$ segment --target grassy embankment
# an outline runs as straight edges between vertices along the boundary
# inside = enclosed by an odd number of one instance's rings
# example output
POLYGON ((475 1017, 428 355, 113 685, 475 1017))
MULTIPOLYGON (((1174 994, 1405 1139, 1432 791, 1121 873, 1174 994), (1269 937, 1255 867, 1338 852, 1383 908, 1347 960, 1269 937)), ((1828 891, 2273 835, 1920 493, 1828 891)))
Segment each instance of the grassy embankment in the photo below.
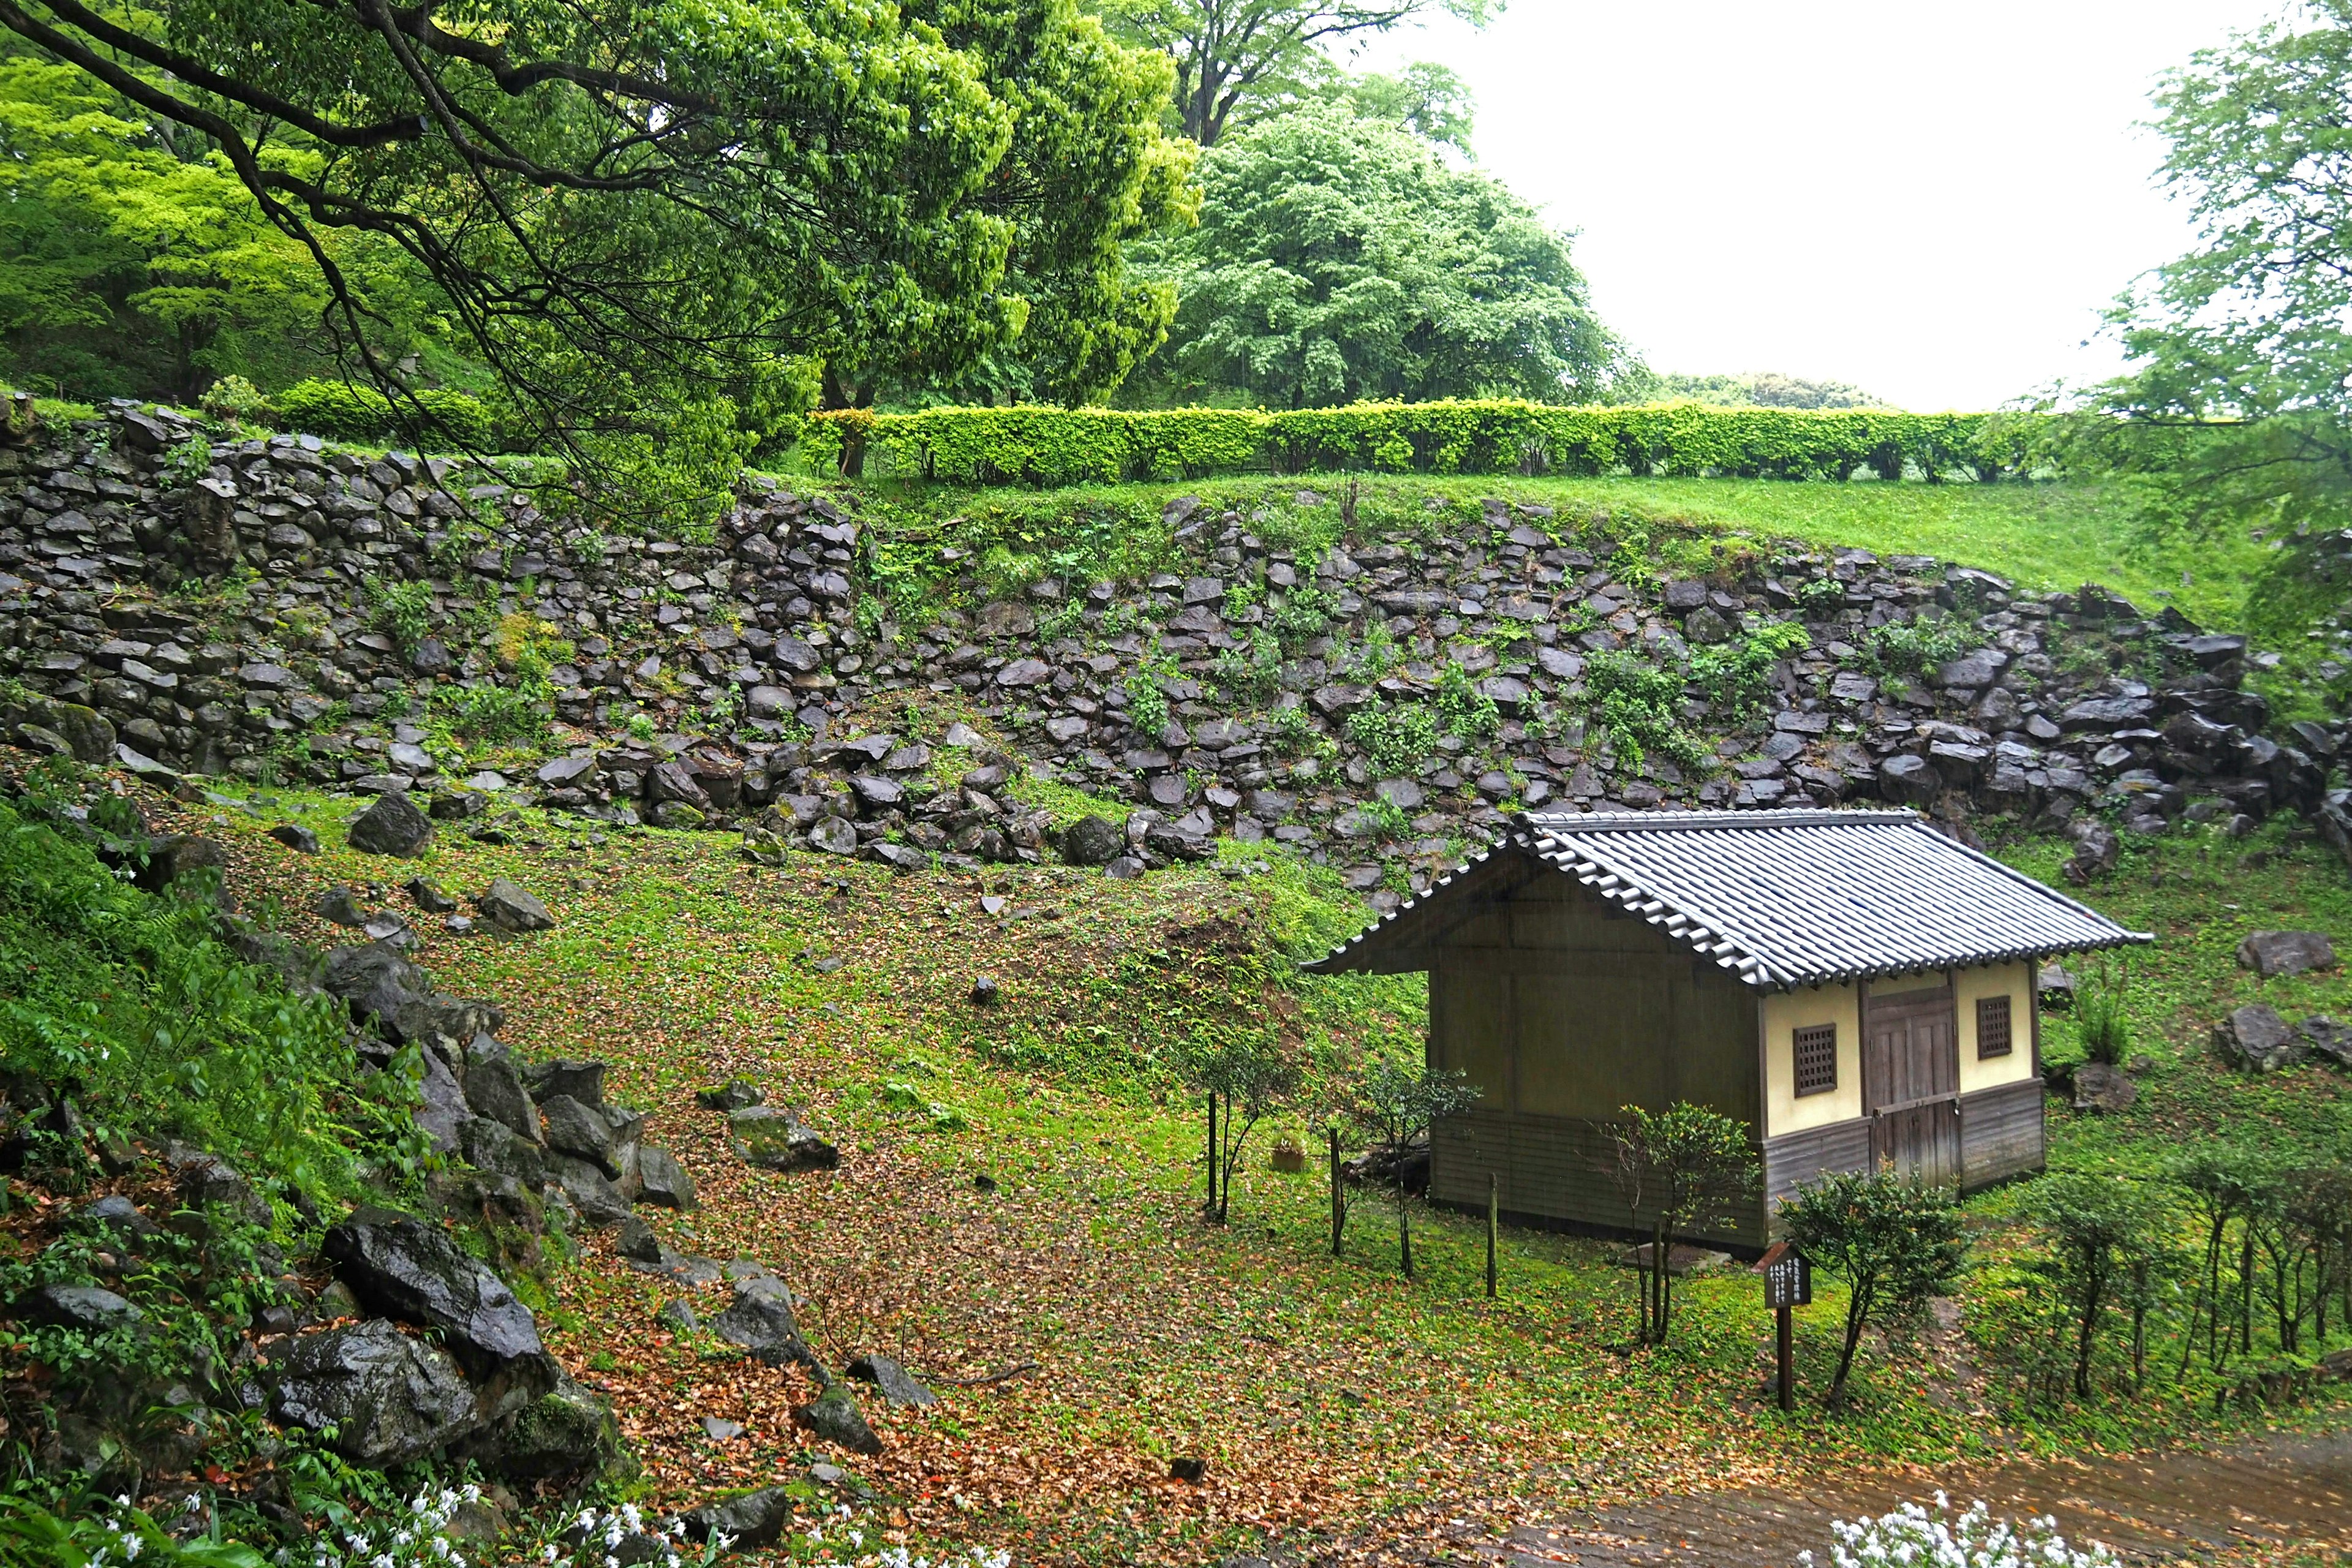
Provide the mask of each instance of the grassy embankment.
MULTIPOLYGON (((502 848, 445 839, 420 868, 459 889, 507 871, 542 893, 562 923, 546 936, 506 943, 428 932, 421 958, 445 987, 498 997, 527 1051, 610 1057, 615 1093, 655 1112, 650 1136, 677 1149, 704 1187, 704 1211, 661 1226, 682 1249, 756 1256, 790 1272, 827 1353, 879 1347, 944 1380, 982 1378, 1034 1359, 1036 1373, 951 1394, 941 1415, 886 1421, 891 1449, 865 1472, 929 1529, 975 1531, 1050 1559, 1182 1560, 1264 1526, 1314 1532, 1562 1510, 1582 1500, 1795 1474, 1815 1466, 2159 1441, 2220 1426, 2201 1369, 2134 1400, 2113 1383, 2088 1406, 2030 1405, 2016 1378, 2023 1307, 2011 1274, 2012 1194, 1971 1204, 1987 1265, 1968 1289, 1968 1345, 1871 1347, 1854 1410, 1781 1418, 1759 1396, 1767 1321, 1744 1275, 1696 1282, 1674 1346, 1631 1352, 1632 1283, 1600 1243, 1513 1232, 1499 1303, 1482 1300, 1477 1229, 1453 1216, 1419 1215, 1420 1280, 1399 1279, 1386 1207, 1360 1199, 1344 1259, 1328 1256, 1320 1173, 1278 1176, 1253 1157, 1224 1230, 1198 1221, 1194 1117, 1170 1092, 1165 1053, 1191 1027, 1262 1017, 1328 1059, 1411 1046, 1421 1022, 1418 981, 1298 978, 1282 962, 1346 928, 1351 906, 1328 879, 1293 863, 1252 879, 1174 869, 1128 886, 1055 868, 892 878, 877 868, 799 858, 782 873, 742 865, 725 838, 643 832, 596 847, 558 820, 502 848), (697 1085, 740 1074, 801 1106, 847 1151, 840 1172, 785 1177, 744 1171, 727 1155, 719 1119, 692 1107, 697 1085), (1210 1458, 1205 1487, 1164 1479, 1173 1454, 1210 1458), (967 999, 979 973, 1003 984, 993 1009, 967 999)), ((2288 1014, 2352 1007, 2340 974, 2259 986, 2229 959, 2243 930, 2288 922, 2352 930, 2342 869, 2273 827, 2256 843, 2276 858, 2246 870, 2246 845, 2198 835, 2134 853, 2095 903, 2160 935, 2135 973, 2133 1015, 2151 1066, 2139 1108, 2108 1123, 2053 1110, 2055 1165, 2148 1173, 2182 1142, 2219 1131, 2273 1144, 2345 1131, 2344 1081, 2317 1068, 2253 1085, 2222 1073, 2202 1048, 2215 1010, 2257 993, 2288 1014)), ((563 1282, 555 1345, 577 1373, 614 1388, 664 1500, 772 1475, 803 1448, 783 1417, 793 1382, 655 1329, 659 1293, 593 1247, 563 1282), (746 1420, 751 1435, 729 1447, 704 1443, 694 1423, 706 1413, 746 1420)), ((259 812, 216 811, 246 887, 276 889, 289 910, 332 879, 384 878, 387 863, 340 850, 339 804, 289 795, 259 812), (293 858, 261 834, 287 815, 310 821, 331 846, 320 860, 293 858)), ((1801 1375, 1821 1387, 1833 1350, 1834 1291, 1801 1320, 1801 1375)), ((2047 876, 2056 849, 2029 843, 2013 858, 2047 876)))

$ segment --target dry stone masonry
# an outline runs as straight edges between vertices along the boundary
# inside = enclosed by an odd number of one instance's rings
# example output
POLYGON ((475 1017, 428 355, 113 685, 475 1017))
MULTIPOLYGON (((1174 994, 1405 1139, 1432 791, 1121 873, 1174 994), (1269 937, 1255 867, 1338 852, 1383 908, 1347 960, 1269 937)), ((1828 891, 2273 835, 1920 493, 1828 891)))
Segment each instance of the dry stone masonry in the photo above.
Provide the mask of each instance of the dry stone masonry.
MULTIPOLYGON (((1131 582, 1042 582, 990 603, 968 569, 942 607, 899 625, 869 595, 873 542, 851 495, 805 495, 751 481, 708 545, 607 536, 549 515, 492 470, 285 437, 212 442, 184 418, 125 405, 0 456, 0 721, 14 742, 144 770, 307 781, 380 796, 354 833, 384 855, 412 854, 437 829, 496 835, 499 805, 531 802, 608 826, 729 826, 756 860, 803 849, 915 866, 1059 857, 1120 875, 1214 854, 1218 837, 1285 843, 1336 865, 1381 907, 1427 883, 1518 806, 1781 806, 1884 798, 1959 825, 1972 813, 2005 813, 2079 836, 2074 875, 2100 875, 2126 837, 2216 816, 2242 829, 2279 809, 2305 813, 2352 859, 2352 814, 2333 781, 2344 725, 2273 725, 2243 639, 2145 611, 2098 587, 2034 595, 1987 573, 1922 557, 1787 551, 1666 581, 1589 548, 1595 521, 1491 500, 1475 522, 1448 512, 1426 529, 1359 533, 1315 559, 1270 545, 1244 515, 1171 502, 1181 567, 1131 582), (1588 661, 1623 649, 1662 665, 1779 619, 1801 625, 1807 644, 1774 665, 1760 710, 1728 715, 1690 687, 1681 719, 1715 753, 1702 768, 1619 753, 1589 721, 1588 661), (509 695, 545 701, 561 751, 516 776, 465 769, 432 752, 425 705, 509 695), (1440 731, 1421 756, 1379 767, 1349 725, 1360 710, 1427 707, 1451 674, 1497 720, 1472 738, 1440 731), (1873 629, 1942 609, 1960 618, 1974 646, 1932 668, 1903 672, 1870 657, 1873 629), (1124 803, 1120 813, 1062 826, 1017 798, 1029 774, 1124 803), (1264 656, 1285 605, 1309 589, 1328 610, 1328 627, 1264 656), (535 687, 514 666, 513 626, 540 627, 557 653, 535 687), (1236 696, 1229 671, 1255 656, 1261 689, 1236 696), (908 723, 908 702, 954 723, 908 723)), ((528 928, 534 912, 498 899, 485 917, 528 928)))

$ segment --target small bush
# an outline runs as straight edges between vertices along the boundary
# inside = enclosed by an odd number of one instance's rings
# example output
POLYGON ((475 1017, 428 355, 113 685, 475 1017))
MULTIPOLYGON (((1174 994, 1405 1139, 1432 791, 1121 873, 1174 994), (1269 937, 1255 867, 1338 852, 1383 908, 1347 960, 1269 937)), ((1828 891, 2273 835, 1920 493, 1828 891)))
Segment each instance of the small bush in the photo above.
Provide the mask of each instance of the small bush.
POLYGON ((1311 750, 1320 736, 1307 708, 1301 703, 1276 709, 1269 721, 1269 735, 1277 752, 1285 756, 1297 757, 1311 750))
POLYGON ((494 445, 495 427, 486 405, 467 394, 435 389, 418 391, 398 406, 376 388, 317 379, 294 384, 275 397, 278 423, 289 428, 334 439, 367 443, 406 437, 423 417, 415 435, 426 439, 478 451, 494 445))
POLYGON ((198 401, 199 410, 209 417, 239 426, 250 424, 266 424, 272 413, 268 400, 250 381, 240 375, 232 374, 216 379, 198 401))
POLYGON ((434 693, 433 705, 452 733, 467 741, 488 745, 539 741, 546 735, 549 720, 543 699, 537 691, 484 684, 478 687, 442 687, 434 693))
POLYGON ((1491 738, 1499 730, 1501 720, 1498 706, 1477 689, 1468 673, 1457 660, 1449 660, 1441 673, 1435 702, 1444 728, 1450 733, 1472 742, 1491 738))
POLYGON ((1594 653, 1587 662, 1585 676, 1591 723, 1601 730, 1621 759, 1639 766, 1654 750, 1685 768, 1703 767, 1708 757, 1703 745, 1681 727, 1680 711, 1684 682, 1678 672, 1656 666, 1630 652, 1604 650, 1594 653))
POLYGON ((1722 716, 1734 721, 1750 717, 1759 710, 1769 691, 1771 671, 1780 660, 1810 646, 1810 637, 1802 627, 1781 621, 1759 625, 1727 644, 1694 648, 1689 659, 1690 676, 1722 716))
POLYGON ((162 467, 173 489, 187 489, 206 476, 211 467, 212 458, 210 443, 202 436, 191 436, 169 448, 163 455, 162 467))
POLYGON ((1137 668, 1125 679, 1123 687, 1128 699, 1128 715, 1130 726, 1154 742, 1170 721, 1171 712, 1161 680, 1176 673, 1171 661, 1156 650, 1141 658, 1137 668))
POLYGON ((1864 657, 1882 675, 1918 675, 1935 668, 1980 645, 1974 629, 1955 618, 1921 616, 1909 621, 1892 622, 1871 630, 1864 649, 1864 657))
POLYGON ((1274 699, 1280 691, 1281 650, 1274 636, 1263 627, 1252 627, 1245 646, 1227 647, 1221 652, 1212 667, 1212 678, 1224 700, 1234 707, 1258 707, 1274 699))
POLYGON ((395 639, 404 655, 412 655, 431 636, 435 612, 431 584, 419 578, 388 583, 380 578, 369 577, 362 584, 376 625, 395 639))
POLYGON ((1313 640, 1326 633, 1338 610, 1336 597, 1310 582, 1290 588, 1281 607, 1273 612, 1268 623, 1276 636, 1286 645, 1294 646, 1313 640))
POLYGON ((2074 1004, 2074 1023, 2086 1060, 2111 1066, 2120 1065, 2131 1047, 2132 1032, 2124 1006, 2124 983, 2103 971, 2078 992, 2074 1004))
MULTIPOLYGON (((1832 1568, 1871 1568, 1897 1563, 1937 1568, 2119 1568, 2119 1560, 2102 1545, 2074 1548, 2059 1533, 2054 1518, 1995 1519, 1982 1500, 1955 1515, 1945 1494, 1937 1492, 1934 1513, 1910 1503, 1884 1515, 1832 1523, 1832 1568)), ((1802 1568, 1813 1568, 1814 1555, 1808 1551, 1798 1555, 1802 1568)))
POLYGON ((1433 750, 1438 737, 1437 719, 1429 708, 1407 703, 1380 703, 1359 708, 1349 715, 1346 726, 1350 739, 1363 751, 1375 772, 1384 776, 1401 776, 1415 773, 1433 750))

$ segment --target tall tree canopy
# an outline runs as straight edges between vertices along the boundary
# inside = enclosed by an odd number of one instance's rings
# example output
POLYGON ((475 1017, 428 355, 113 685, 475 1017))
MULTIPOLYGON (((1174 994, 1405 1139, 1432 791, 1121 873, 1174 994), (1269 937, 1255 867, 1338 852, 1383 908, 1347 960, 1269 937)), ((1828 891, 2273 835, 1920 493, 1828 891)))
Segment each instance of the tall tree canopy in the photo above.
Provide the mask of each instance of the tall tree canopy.
POLYGON ((2199 248, 2152 274, 2110 316, 2129 358, 2128 374, 2102 390, 2105 416, 2082 426, 2108 456, 2147 476, 2160 521, 2197 528, 2250 517, 2291 524, 2341 521, 2352 494, 2352 0, 2316 0, 2294 16, 2196 56, 2158 91, 2159 129, 2169 143, 2162 177, 2170 193, 2187 202, 2200 227, 2199 248))
POLYGON ((908 16, 938 27, 948 43, 980 65, 988 90, 1013 113, 1011 144, 976 197, 980 210, 1009 225, 1008 276, 1002 290, 1015 305, 1021 324, 951 364, 896 360, 887 341, 837 355, 825 391, 834 405, 870 403, 880 389, 903 396, 939 394, 956 400, 1076 402, 1115 387, 1164 341, 1175 301, 1166 282, 1138 278, 1126 268, 1126 241, 1190 226, 1198 207, 1192 177, 1195 149, 1164 134, 1158 121, 1173 77, 1170 62, 1150 50, 1122 46, 1068 0, 906 0, 908 16))
POLYGON ((1218 144, 1202 159, 1202 220, 1195 232, 1146 250, 1153 270, 1173 281, 1180 300, 1164 377, 1182 391, 1232 389, 1273 407, 1318 406, 1354 401, 1509 395, 1557 402, 1597 398, 1628 362, 1591 311, 1566 237, 1497 181, 1448 165, 1424 139, 1329 103, 1303 107, 1218 144))
POLYGON ((1051 367, 1062 386, 1114 375, 1152 334, 1156 295, 1138 300, 1120 277, 1116 247, 1150 206, 1174 204, 1182 167, 1158 144, 1165 68, 1112 42, 1068 0, 921 0, 907 8, 859 0, 711 7, 690 0, 469 0, 399 8, 368 0, 180 0, 156 13, 83 0, 0 0, 0 26, 215 153, 249 195, 259 217, 310 258, 336 349, 379 384, 400 384, 383 352, 385 315, 345 263, 337 235, 365 235, 402 253, 502 387, 522 439, 585 455, 694 447, 707 484, 730 468, 743 443, 738 406, 793 396, 788 363, 883 367, 904 377, 952 374, 1017 336, 1033 310, 1117 323, 1051 367))
POLYGON ((1323 86, 1334 68, 1328 50, 1364 40, 1417 17, 1444 11, 1482 26, 1506 0, 1097 0, 1097 6, 1129 37, 1164 53, 1175 63, 1174 108, 1182 133, 1204 148, 1323 86))

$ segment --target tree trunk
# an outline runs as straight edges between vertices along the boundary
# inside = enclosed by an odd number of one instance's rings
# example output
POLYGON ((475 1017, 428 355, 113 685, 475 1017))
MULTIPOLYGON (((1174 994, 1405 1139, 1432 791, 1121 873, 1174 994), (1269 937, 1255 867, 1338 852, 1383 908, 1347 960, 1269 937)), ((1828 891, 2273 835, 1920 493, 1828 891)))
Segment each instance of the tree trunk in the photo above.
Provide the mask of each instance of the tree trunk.
POLYGON ((1343 1256, 1344 1227, 1347 1215, 1347 1205, 1342 1184, 1339 1131, 1336 1127, 1327 1128, 1330 1189, 1330 1241, 1332 1257, 1343 1256))
POLYGON ((2255 1241, 2252 1221, 2250 1216, 2242 1221, 2242 1245, 2240 1263, 2240 1353, 2250 1356, 2252 1352, 2252 1335, 2254 1256, 2255 1241))
POLYGON ((2095 1342, 2095 1323, 2102 1305, 2104 1277, 2100 1266, 2093 1258, 2085 1257, 2085 1289, 2078 1331, 2074 1385, 2077 1397, 2088 1399, 2090 1394, 2090 1366, 2095 1342))
POLYGON ((1212 1091, 1207 1098, 1207 1142, 1205 1164, 1206 1168, 1207 1194, 1202 1211, 1204 1218, 1213 1221, 1218 1214, 1218 1097, 1212 1091))
POLYGON ((1402 1274, 1409 1280, 1414 1279, 1414 1273, 1409 1224, 1409 1213, 1406 1195, 1401 1186, 1397 1198, 1397 1207, 1402 1274))
POLYGON ((1834 1409, 1839 1405, 1868 1315, 1869 1293, 1857 1285, 1850 1294, 1841 1352, 1830 1391, 1824 1402, 1826 1408, 1834 1409))

